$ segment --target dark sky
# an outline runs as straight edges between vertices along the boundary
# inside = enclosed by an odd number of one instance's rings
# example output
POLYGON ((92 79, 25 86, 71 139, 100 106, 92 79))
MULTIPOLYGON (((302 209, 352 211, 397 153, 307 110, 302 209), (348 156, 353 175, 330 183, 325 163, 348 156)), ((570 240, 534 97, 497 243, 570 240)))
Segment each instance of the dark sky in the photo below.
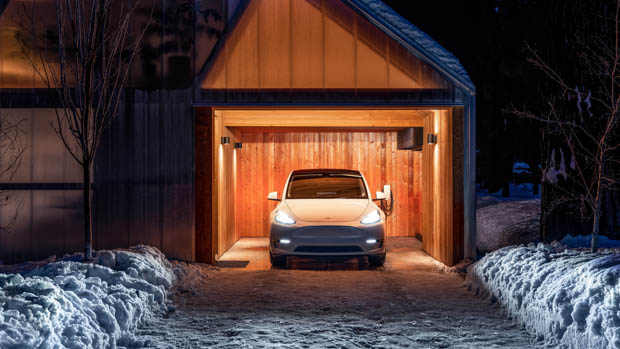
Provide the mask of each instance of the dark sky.
POLYGON ((470 74, 472 69, 468 65, 472 61, 474 54, 473 50, 475 47, 475 30, 478 29, 472 23, 471 16, 468 16, 468 12, 475 10, 476 6, 473 1, 460 0, 444 1, 413 1, 391 0, 382 0, 389 6, 416 26, 425 32, 460 59, 470 74))

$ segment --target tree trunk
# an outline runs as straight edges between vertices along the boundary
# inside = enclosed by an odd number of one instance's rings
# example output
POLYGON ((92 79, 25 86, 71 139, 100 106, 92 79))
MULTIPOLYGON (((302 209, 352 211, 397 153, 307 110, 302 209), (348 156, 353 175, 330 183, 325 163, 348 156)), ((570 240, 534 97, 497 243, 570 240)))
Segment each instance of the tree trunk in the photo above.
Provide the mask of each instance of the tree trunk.
POLYGON ((596 198, 594 212, 593 223, 592 234, 591 249, 592 253, 596 253, 598 248, 598 237, 600 228, 601 208, 601 194, 600 188, 596 198))
POLYGON ((547 222, 548 220, 546 216, 547 212, 547 203, 546 201, 549 194, 547 192, 547 184, 541 183, 541 195, 540 205, 541 213, 539 219, 539 237, 541 242, 546 242, 548 234, 547 229, 547 222))
POLYGON ((83 166, 83 192, 84 226, 84 261, 90 261, 93 259, 92 248, 92 224, 91 220, 92 214, 91 210, 92 206, 91 193, 91 189, 90 185, 91 181, 91 171, 90 167, 89 162, 85 160, 83 166))
POLYGON ((510 181, 508 181, 504 183, 502 187, 502 197, 510 197, 510 181))

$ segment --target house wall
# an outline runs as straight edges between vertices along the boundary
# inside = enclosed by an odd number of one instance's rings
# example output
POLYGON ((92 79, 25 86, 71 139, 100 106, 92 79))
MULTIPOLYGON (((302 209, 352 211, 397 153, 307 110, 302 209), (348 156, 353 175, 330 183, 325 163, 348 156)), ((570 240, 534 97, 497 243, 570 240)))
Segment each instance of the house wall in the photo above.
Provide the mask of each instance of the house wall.
POLYGON ((56 117, 54 109, 34 108, 0 109, 0 116, 18 125, 21 131, 19 141, 23 148, 24 152, 21 158, 21 164, 11 178, 6 174, 0 177, 0 186, 8 188, 9 202, 0 204, 0 226, 8 228, 0 231, 0 258, 5 264, 45 258, 51 255, 61 255, 67 252, 81 250, 83 245, 82 226, 82 192, 81 188, 82 172, 79 166, 66 150, 50 124, 56 117))
POLYGON ((299 88, 307 89, 324 88, 394 89, 407 88, 448 88, 448 83, 426 63, 409 53, 406 49, 360 15, 340 1, 300 0, 255 0, 250 2, 239 22, 227 38, 226 44, 215 59, 201 87, 205 89, 237 89, 266 88, 270 89, 299 88))
POLYGON ((437 135, 437 144, 431 144, 425 143, 423 147, 423 198, 422 213, 424 237, 423 242, 424 250, 436 259, 448 265, 453 265, 462 259, 464 255, 463 244, 464 239, 463 214, 463 147, 462 108, 456 108, 459 110, 439 110, 424 119, 424 129, 425 135, 431 133, 437 135))
POLYGON ((97 249, 129 246, 137 244, 149 244, 162 250, 168 257, 189 260, 194 260, 194 120, 190 91, 148 91, 134 90, 127 92, 120 117, 116 118, 106 133, 98 152, 95 170, 95 189, 93 198, 94 212, 94 244, 97 249))

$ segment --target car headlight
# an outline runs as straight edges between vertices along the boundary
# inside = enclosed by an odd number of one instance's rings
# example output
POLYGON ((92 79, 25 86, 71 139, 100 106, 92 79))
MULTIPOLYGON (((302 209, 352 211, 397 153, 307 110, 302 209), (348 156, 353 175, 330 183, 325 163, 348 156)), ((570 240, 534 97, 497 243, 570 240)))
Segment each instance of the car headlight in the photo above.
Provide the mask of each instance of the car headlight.
POLYGON ((361 221, 362 224, 373 224, 377 223, 381 220, 381 216, 378 210, 375 210, 365 216, 361 221))
POLYGON ((275 216, 275 218, 276 222, 289 225, 291 224, 295 224, 296 222, 292 217, 285 213, 280 211, 278 211, 275 216))

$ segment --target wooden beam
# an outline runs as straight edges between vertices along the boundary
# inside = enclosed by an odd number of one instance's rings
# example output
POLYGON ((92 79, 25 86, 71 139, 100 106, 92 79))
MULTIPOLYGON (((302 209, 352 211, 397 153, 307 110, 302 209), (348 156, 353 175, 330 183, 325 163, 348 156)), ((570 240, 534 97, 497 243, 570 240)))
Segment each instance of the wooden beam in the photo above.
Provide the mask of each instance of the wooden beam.
POLYGON ((424 116, 429 112, 418 110, 299 110, 222 110, 223 125, 229 127, 336 127, 341 128, 345 127, 358 128, 391 128, 422 127, 424 116))

